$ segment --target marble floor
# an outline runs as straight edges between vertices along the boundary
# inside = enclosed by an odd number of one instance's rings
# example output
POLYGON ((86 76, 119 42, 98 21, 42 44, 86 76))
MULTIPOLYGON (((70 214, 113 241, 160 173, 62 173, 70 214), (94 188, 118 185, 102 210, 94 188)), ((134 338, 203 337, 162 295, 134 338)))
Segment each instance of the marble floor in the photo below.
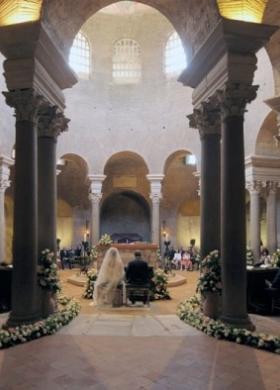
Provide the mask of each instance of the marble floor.
MULTIPOLYGON (((132 309, 113 309, 109 311, 95 311, 88 301, 83 301, 82 313, 70 324, 55 335, 9 349, 0 351, 0 390, 64 390, 166 390, 189 390, 280 390, 280 356, 229 342, 215 340, 181 322, 174 313, 176 302, 182 299, 182 292, 187 295, 192 293, 191 278, 196 279, 194 274, 188 277, 189 283, 181 290, 173 291, 174 300, 160 303, 152 303, 150 308, 141 307, 132 309)), ((264 319, 260 316, 252 319, 260 330, 272 329, 279 334, 280 325, 276 318, 264 319)), ((80 296, 80 290, 74 290, 64 283, 66 289, 72 289, 73 295, 80 296)), ((5 316, 0 316, 0 322, 5 320, 5 316)))

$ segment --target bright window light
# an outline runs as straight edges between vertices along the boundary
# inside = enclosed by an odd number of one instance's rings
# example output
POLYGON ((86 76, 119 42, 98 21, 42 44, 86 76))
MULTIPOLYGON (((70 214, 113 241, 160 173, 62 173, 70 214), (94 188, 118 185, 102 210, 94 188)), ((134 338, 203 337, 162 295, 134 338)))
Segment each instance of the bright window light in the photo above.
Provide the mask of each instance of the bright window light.
POLYGON ((166 45, 165 52, 165 71, 166 75, 170 77, 174 77, 178 75, 185 69, 187 65, 185 52, 180 38, 178 34, 175 31, 169 38, 166 45))
POLYGON ((115 45, 114 49, 113 64, 113 78, 116 83, 121 84, 133 84, 137 83, 141 81, 141 68, 140 47, 138 43, 134 40, 130 39, 123 39, 118 41, 115 45))
POLYGON ((73 44, 71 49, 69 63, 75 72, 82 78, 87 79, 89 78, 91 65, 90 62, 90 46, 88 40, 83 33, 79 32, 76 36, 73 44))
POLYGON ((185 163, 186 161, 186 165, 196 165, 197 162, 196 157, 195 155, 189 154, 186 156, 185 163))

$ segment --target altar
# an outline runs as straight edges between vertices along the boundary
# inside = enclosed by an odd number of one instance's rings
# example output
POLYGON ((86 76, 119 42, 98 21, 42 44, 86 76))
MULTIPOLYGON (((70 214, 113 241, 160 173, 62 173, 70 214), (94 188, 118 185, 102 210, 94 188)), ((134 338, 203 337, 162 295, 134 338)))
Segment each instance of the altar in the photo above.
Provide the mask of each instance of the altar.
POLYGON ((105 248, 98 248, 97 265, 97 269, 99 269, 102 263, 104 256, 106 252, 110 247, 114 247, 118 249, 124 265, 125 267, 134 257, 134 251, 140 251, 142 255, 143 260, 147 261, 148 265, 157 268, 157 256, 158 246, 157 244, 138 242, 133 243, 115 243, 105 248))

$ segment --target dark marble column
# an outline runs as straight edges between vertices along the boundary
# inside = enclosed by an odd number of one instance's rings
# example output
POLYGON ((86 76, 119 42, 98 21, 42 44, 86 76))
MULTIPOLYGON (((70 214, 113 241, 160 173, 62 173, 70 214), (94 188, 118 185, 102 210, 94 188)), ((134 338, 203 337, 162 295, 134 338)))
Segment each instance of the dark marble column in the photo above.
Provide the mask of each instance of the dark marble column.
POLYGON ((221 180, 221 242, 222 276, 223 289, 222 300, 222 314, 221 318, 224 322, 236 327, 253 328, 252 324, 247 313, 247 301, 246 290, 247 286, 246 271, 246 230, 245 207, 245 177, 244 154, 244 138, 243 129, 244 115, 246 104, 253 100, 256 96, 257 87, 249 85, 233 84, 228 84, 223 91, 219 91, 218 95, 222 116, 221 180))
POLYGON ((67 125, 69 121, 55 106, 46 106, 39 112, 38 133, 38 249, 39 255, 43 249, 48 249, 55 253, 56 251, 56 225, 57 203, 56 155, 56 150, 57 138, 59 134, 67 129, 67 125))
POLYGON ((205 104, 199 109, 195 109, 194 114, 190 116, 191 126, 199 129, 201 141, 201 159, 200 182, 200 202, 201 211, 200 225, 201 255, 202 259, 213 250, 220 250, 220 157, 221 159, 220 150, 221 128, 220 113, 217 109, 213 109, 210 105, 205 104))
POLYGON ((6 99, 8 105, 15 108, 16 123, 16 152, 15 165, 14 218, 13 253, 12 308, 8 322, 9 325, 13 326, 21 324, 34 322, 40 318, 40 312, 38 304, 37 263, 38 256, 37 249, 37 216, 38 207, 37 196, 38 192, 37 169, 37 127, 38 111, 43 103, 43 98, 37 94, 33 89, 26 90, 17 90, 10 92, 4 92, 6 99))

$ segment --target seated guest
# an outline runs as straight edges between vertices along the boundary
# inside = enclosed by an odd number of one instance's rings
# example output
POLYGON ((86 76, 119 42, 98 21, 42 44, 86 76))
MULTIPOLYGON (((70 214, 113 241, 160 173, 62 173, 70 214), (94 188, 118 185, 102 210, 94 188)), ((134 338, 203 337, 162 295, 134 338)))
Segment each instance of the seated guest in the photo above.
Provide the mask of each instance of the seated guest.
POLYGON ((181 265, 181 254, 179 250, 177 250, 174 255, 172 261, 173 266, 174 264, 175 269, 179 269, 181 265))
MULTIPOLYGON (((137 251, 134 254, 135 258, 128 263, 126 270, 126 279, 129 284, 136 285, 140 287, 143 286, 149 286, 152 276, 153 278, 153 273, 146 262, 142 258, 141 252, 137 251)), ((133 303, 140 298, 139 297, 131 293, 129 296, 130 301, 133 303)), ((146 294, 145 296, 140 299, 146 304, 148 298, 146 294)))

